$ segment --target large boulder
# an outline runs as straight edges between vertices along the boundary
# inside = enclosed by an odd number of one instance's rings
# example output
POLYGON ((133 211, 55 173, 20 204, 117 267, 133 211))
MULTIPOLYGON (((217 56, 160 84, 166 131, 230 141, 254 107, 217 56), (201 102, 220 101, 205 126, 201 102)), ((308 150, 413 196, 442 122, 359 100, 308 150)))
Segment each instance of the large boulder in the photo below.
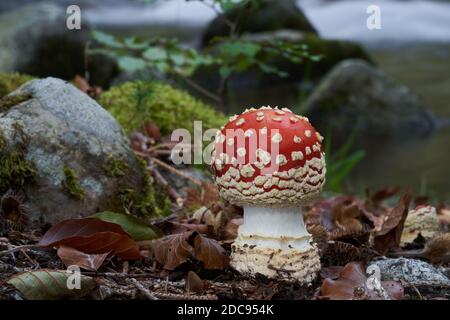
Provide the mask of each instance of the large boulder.
POLYGON ((274 31, 282 29, 289 29, 302 31, 316 33, 315 29, 294 1, 290 0, 264 0, 256 2, 249 1, 226 12, 223 17, 219 16, 210 22, 203 36, 202 45, 207 46, 214 37, 227 36, 230 34, 230 27, 226 21, 230 21, 236 24, 237 28, 235 31, 239 34, 248 33, 256 33, 270 31, 274 31))
POLYGON ((435 125, 435 118, 425 104, 407 87, 396 83, 379 69, 361 60, 347 60, 338 64, 325 76, 305 103, 305 113, 318 130, 322 132, 332 131, 334 141, 345 140, 353 133, 358 140, 366 140, 370 138, 390 137, 394 138, 415 137, 425 136, 433 132, 435 125))
POLYGON ((69 30, 66 26, 66 6, 60 5, 50 2, 39 2, 30 4, 17 9, 0 13, 0 72, 19 72, 42 77, 52 76, 68 80, 78 74, 82 75, 89 71, 91 84, 106 85, 118 72, 116 64, 112 59, 100 54, 92 55, 86 61, 85 48, 88 37, 89 25, 82 19, 81 30, 69 30), (88 69, 86 70, 86 62, 88 69))
POLYGON ((140 163, 131 150, 126 136, 123 130, 113 117, 92 99, 67 82, 54 78, 31 80, 0 100, 0 195, 11 190, 23 194, 31 220, 39 220, 51 223, 63 218, 86 216, 102 210, 120 210, 122 200, 133 191, 138 194, 146 188, 146 178, 140 163))

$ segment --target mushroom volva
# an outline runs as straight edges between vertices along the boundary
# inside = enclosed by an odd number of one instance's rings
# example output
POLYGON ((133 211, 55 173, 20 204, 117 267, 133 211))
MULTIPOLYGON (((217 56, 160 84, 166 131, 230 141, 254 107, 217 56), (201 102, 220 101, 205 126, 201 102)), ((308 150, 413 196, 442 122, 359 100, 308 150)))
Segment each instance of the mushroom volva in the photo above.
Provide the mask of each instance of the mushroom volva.
POLYGON ((232 246, 231 265, 241 273, 250 276, 260 273, 270 278, 276 278, 308 284, 315 278, 320 267, 320 259, 317 247, 305 227, 302 212, 302 206, 307 205, 319 195, 325 180, 325 156, 322 150, 322 136, 315 130, 306 117, 297 115, 288 109, 262 107, 258 109, 247 109, 240 115, 231 117, 228 123, 217 132, 211 163, 219 193, 223 199, 244 208, 244 223, 239 227, 238 236, 232 246))

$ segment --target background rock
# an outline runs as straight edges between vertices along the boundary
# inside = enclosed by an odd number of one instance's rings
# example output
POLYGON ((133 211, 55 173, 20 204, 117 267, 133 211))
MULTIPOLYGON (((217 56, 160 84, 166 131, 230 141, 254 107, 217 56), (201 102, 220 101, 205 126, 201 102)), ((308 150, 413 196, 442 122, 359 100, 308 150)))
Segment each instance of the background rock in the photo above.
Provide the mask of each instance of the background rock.
MULTIPOLYGON (((238 27, 236 32, 240 34, 245 33, 254 33, 284 29, 300 30, 301 31, 316 33, 316 30, 303 13, 292 0, 279 0, 275 1, 267 0, 261 0, 259 7, 250 1, 246 4, 228 11, 225 16, 229 21, 236 22, 238 27)), ((203 37, 202 42, 203 46, 207 46, 212 38, 219 36, 228 36, 230 33, 230 28, 222 17, 216 17, 208 26, 203 37)))
POLYGON ((371 265, 375 265, 379 267, 381 272, 381 280, 386 281, 386 280, 403 281, 411 285, 450 285, 450 280, 442 273, 433 266, 424 261, 412 259, 400 258, 396 259, 388 259, 376 261, 371 265))
POLYGON ((353 131, 356 135, 357 140, 363 140, 369 137, 419 137, 429 135, 435 128, 435 119, 431 112, 411 90, 405 86, 397 84, 379 69, 363 61, 357 60, 347 60, 338 64, 325 76, 306 102, 304 111, 320 132, 327 132, 330 128, 334 136, 346 139, 353 131))
POLYGON ((86 70, 86 62, 90 77, 90 84, 105 85, 118 73, 116 63, 106 56, 97 54, 91 56, 85 62, 85 47, 88 37, 89 26, 82 20, 81 30, 69 30, 66 26, 66 6, 60 5, 50 2, 39 2, 33 4, 29 4, 15 10, 5 12, 0 15, 0 72, 19 72, 41 77, 51 76, 69 80, 74 78, 77 74, 84 75, 86 70))
POLYGON ((93 100, 70 84, 55 78, 48 78, 28 82, 17 90, 0 100, 0 142, 3 146, 0 150, 0 160, 2 164, 0 171, 0 194, 10 189, 23 192, 32 220, 40 219, 51 223, 63 218, 86 216, 99 211, 118 209, 118 195, 126 189, 131 189, 140 192, 144 187, 144 175, 139 163, 130 149, 128 140, 123 130, 113 117, 93 100))

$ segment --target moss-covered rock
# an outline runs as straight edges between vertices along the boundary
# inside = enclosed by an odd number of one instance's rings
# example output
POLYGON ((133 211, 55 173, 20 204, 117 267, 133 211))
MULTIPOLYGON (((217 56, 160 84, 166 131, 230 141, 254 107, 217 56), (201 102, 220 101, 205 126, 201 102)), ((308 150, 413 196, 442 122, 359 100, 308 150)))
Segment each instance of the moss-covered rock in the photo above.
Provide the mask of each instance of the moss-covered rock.
MULTIPOLYGON (((301 10, 296 5, 294 1, 290 0, 262 0, 260 1, 248 1, 241 6, 238 6, 225 14, 226 20, 235 22, 237 26, 236 32, 241 34, 246 33, 256 33, 286 29, 297 30, 307 32, 316 33, 315 29, 301 10)), ((230 28, 223 17, 216 17, 209 25, 203 37, 202 42, 204 46, 208 45, 214 37, 227 36, 230 34, 230 28)))
MULTIPOLYGON (((67 82, 53 78, 32 80, 0 100, 0 106, 6 98, 8 107, 0 110, 0 194, 10 189, 20 191, 24 196, 30 221, 40 221, 51 223, 69 218, 88 216, 100 211, 131 212, 141 212, 140 207, 135 209, 134 204, 141 206, 140 198, 148 195, 148 185, 144 184, 145 172, 129 146, 129 140, 122 128, 112 116, 88 96, 67 82), (120 200, 125 189, 137 196, 124 208, 120 200), (30 99, 15 105, 10 105, 14 98, 26 96, 30 99), (114 199, 120 206, 111 207, 114 199)), ((146 208, 146 212, 155 213, 159 207, 151 211, 150 203, 146 208)), ((160 195, 155 193, 153 198, 160 199, 160 195)))
POLYGON ((25 83, 33 79, 33 77, 28 75, 17 73, 0 73, 0 98, 15 90, 20 86, 25 83))
POLYGON ((102 93, 99 99, 99 103, 111 113, 128 132, 133 130, 142 128, 145 123, 149 122, 153 122, 157 123, 162 133, 167 134, 178 128, 185 128, 192 132, 193 130, 193 120, 202 121, 203 129, 214 128, 220 128, 227 120, 225 116, 208 105, 203 103, 186 92, 158 82, 152 82, 136 81, 134 82, 127 82, 102 93))

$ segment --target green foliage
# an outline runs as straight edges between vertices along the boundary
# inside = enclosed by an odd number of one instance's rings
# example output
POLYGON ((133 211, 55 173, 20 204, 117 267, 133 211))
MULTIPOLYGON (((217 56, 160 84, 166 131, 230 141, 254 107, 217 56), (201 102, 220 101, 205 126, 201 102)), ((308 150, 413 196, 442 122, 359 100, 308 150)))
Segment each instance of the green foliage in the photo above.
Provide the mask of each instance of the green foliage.
POLYGON ((162 236, 162 232, 157 228, 147 223, 140 219, 128 214, 117 213, 113 212, 106 211, 95 214, 94 217, 109 222, 119 224, 135 241, 139 241, 152 240, 158 238, 162 236))
POLYGON ((182 76, 190 76, 199 66, 206 65, 210 65, 216 62, 212 56, 208 55, 199 54, 196 50, 182 47, 176 39, 156 38, 146 41, 142 41, 135 37, 117 37, 98 31, 93 31, 92 36, 101 47, 95 49, 91 49, 89 53, 103 53, 116 59, 121 69, 132 72, 138 70, 149 69, 155 72, 161 72, 167 74, 176 74, 182 76))
POLYGON ((64 166, 64 172, 65 178, 63 181, 64 190, 71 196, 81 201, 84 200, 85 196, 85 192, 79 184, 78 179, 75 172, 70 168, 68 166, 64 166))
POLYGON ((31 76, 18 73, 0 73, 0 98, 15 90, 23 84, 33 79, 35 79, 31 76))
POLYGON ((346 142, 335 151, 331 152, 332 137, 330 129, 328 130, 324 149, 326 155, 327 173, 327 180, 325 189, 330 191, 337 192, 342 191, 342 185, 345 178, 349 175, 352 170, 365 156, 365 150, 359 150, 351 152, 354 140, 354 133, 349 137, 346 142))
POLYGON ((123 208, 129 213, 133 215, 143 217, 166 216, 171 214, 170 204, 171 204, 170 200, 167 196, 164 191, 154 186, 152 178, 148 174, 144 174, 144 189, 140 192, 128 187, 124 187, 119 193, 119 199, 123 208))
POLYGON ((203 129, 214 128, 218 128, 224 124, 227 120, 224 115, 216 111, 211 107, 194 98, 186 92, 181 90, 175 89, 168 85, 157 82, 147 82, 137 81, 135 82, 128 82, 113 88, 101 94, 99 98, 99 103, 107 109, 119 122, 123 126, 125 130, 129 132, 133 130, 142 128, 145 123, 149 122, 153 122, 157 124, 163 134, 167 134, 178 128, 185 128, 193 133, 193 120, 203 121, 203 129))
MULTIPOLYGON (((166 75, 184 79, 192 86, 192 80, 188 80, 198 68, 206 66, 213 66, 218 68, 221 77, 224 82, 234 74, 245 72, 252 68, 257 68, 264 73, 275 74, 281 77, 287 77, 288 73, 268 63, 273 57, 280 57, 292 63, 299 64, 306 60, 317 61, 321 59, 320 55, 309 55, 308 46, 287 41, 279 40, 269 40, 265 41, 247 40, 240 38, 217 37, 214 41, 215 45, 214 49, 201 53, 191 48, 187 49, 182 47, 175 39, 156 38, 148 41, 142 41, 134 37, 122 38, 113 36, 96 30, 91 34, 101 48, 91 49, 91 53, 101 53, 106 54, 116 59, 121 69, 131 72, 144 69, 152 71, 155 76, 162 73, 166 75)), ((198 90, 203 94, 206 90, 198 90)), ((199 86, 193 86, 197 91, 199 86)), ((220 87, 217 91, 220 95, 220 87)))

